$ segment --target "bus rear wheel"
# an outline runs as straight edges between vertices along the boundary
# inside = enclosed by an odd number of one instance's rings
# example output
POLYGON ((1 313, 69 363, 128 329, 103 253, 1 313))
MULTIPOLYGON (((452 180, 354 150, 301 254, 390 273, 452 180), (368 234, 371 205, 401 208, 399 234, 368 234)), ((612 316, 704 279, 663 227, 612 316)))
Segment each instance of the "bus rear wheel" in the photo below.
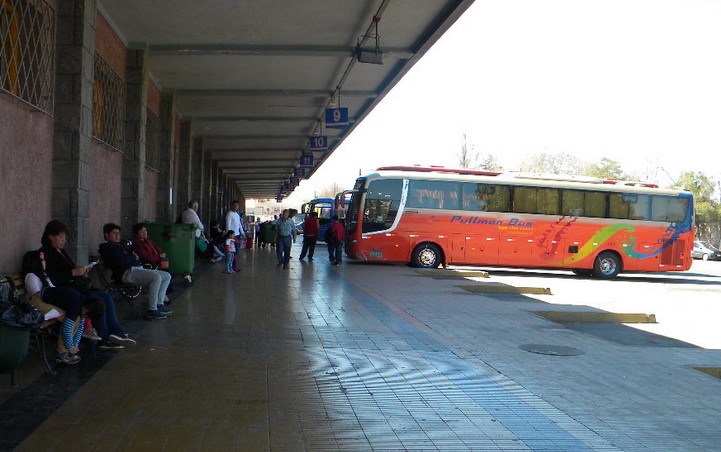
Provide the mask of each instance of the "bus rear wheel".
POLYGON ((621 269, 621 263, 617 254, 607 251, 599 254, 594 262, 593 275, 598 278, 605 279, 611 279, 617 276, 621 269))
POLYGON ((411 264, 413 267, 424 268, 436 268, 441 264, 442 258, 442 253, 439 247, 432 243, 425 243, 417 246, 412 253, 411 264))

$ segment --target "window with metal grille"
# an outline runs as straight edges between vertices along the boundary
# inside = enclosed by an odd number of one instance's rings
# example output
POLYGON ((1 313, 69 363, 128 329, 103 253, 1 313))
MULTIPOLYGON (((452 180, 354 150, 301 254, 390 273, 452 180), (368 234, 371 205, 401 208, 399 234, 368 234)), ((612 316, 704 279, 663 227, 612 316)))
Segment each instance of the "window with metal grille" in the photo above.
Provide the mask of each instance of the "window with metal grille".
POLYGON ((157 171, 159 167, 160 137, 160 119, 149 109, 147 109, 146 132, 146 167, 157 171))
POLYGON ((95 71, 94 78, 93 101, 93 137, 119 150, 123 149, 125 114, 125 104, 126 90, 124 82, 116 72, 96 53, 94 67, 95 71))
POLYGON ((45 112, 52 114, 54 82, 55 12, 48 4, 41 0, 0 0, 0 89, 19 98, 45 112))

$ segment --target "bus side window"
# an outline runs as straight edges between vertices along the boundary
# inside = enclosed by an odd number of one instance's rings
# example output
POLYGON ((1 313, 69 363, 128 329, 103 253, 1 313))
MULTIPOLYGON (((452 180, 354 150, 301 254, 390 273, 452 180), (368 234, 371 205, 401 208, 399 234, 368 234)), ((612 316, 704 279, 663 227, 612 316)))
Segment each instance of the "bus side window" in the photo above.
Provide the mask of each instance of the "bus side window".
POLYGON ((609 217, 617 219, 629 219, 629 205, 622 200, 622 195, 617 193, 612 193, 609 198, 609 217))
POLYGON ((584 215, 584 196, 585 192, 578 190, 562 190, 562 204, 561 215, 581 216, 584 215))

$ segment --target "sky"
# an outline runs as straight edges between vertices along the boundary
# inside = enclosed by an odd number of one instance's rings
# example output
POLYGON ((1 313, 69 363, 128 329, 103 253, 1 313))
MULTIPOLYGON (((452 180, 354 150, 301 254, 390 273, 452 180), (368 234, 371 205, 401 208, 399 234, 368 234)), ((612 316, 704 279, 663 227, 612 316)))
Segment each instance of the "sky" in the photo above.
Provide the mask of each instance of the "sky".
POLYGON ((634 173, 665 186, 675 182, 683 171, 701 171, 720 182, 721 172, 721 0, 477 0, 436 43, 308 180, 303 181, 282 204, 291 207, 313 197, 315 192, 336 183, 349 189, 358 175, 384 165, 440 165, 457 168, 464 132, 469 146, 481 156, 494 155, 505 170, 518 170, 523 159, 536 154, 571 154, 584 161, 597 162, 604 158, 618 161, 625 173, 634 173))

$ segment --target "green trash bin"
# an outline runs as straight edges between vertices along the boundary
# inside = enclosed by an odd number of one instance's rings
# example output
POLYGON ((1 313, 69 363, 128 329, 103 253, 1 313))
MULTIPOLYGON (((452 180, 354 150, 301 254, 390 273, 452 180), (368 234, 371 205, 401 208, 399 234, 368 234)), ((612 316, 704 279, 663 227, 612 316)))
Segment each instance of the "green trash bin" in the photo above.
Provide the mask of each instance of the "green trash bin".
POLYGON ((11 386, 17 386, 17 370, 27 357, 29 349, 29 330, 0 325, 0 373, 11 372, 11 386))
POLYGON ((148 234, 151 238, 166 254, 169 261, 169 267, 168 271, 173 274, 181 274, 184 276, 192 275, 194 267, 195 255, 195 225, 171 223, 145 223, 148 234))

